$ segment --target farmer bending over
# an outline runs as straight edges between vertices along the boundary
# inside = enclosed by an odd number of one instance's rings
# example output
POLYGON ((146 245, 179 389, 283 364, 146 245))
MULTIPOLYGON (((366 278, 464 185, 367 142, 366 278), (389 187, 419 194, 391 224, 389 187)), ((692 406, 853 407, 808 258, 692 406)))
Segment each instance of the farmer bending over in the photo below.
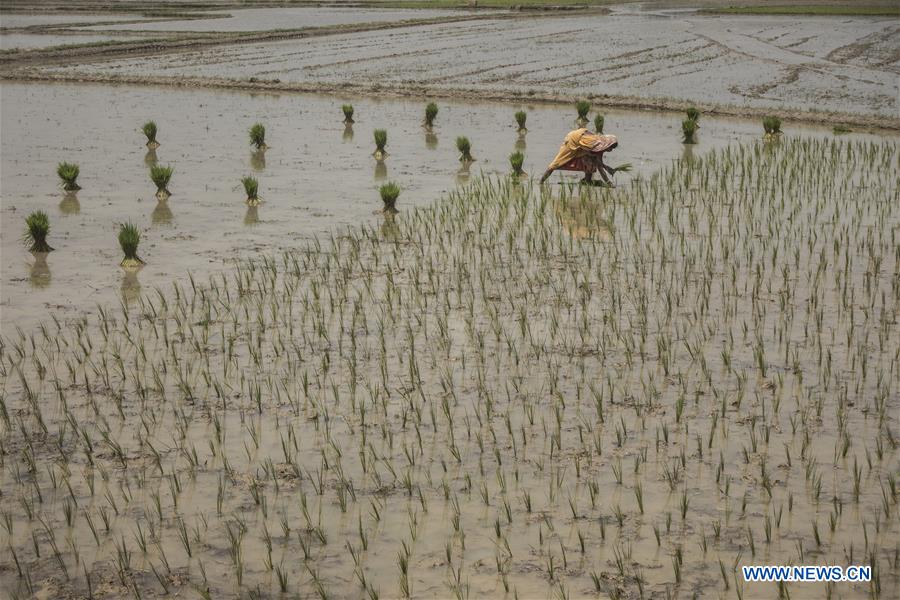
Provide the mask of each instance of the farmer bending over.
POLYGON ((581 128, 568 133, 557 155, 547 168, 540 180, 541 184, 550 176, 552 172, 563 167, 571 161, 579 158, 584 170, 584 182, 592 183, 592 173, 597 170, 605 184, 611 184, 607 172, 612 175, 616 170, 603 163, 603 153, 617 148, 617 138, 613 135, 596 134, 585 128, 581 128))

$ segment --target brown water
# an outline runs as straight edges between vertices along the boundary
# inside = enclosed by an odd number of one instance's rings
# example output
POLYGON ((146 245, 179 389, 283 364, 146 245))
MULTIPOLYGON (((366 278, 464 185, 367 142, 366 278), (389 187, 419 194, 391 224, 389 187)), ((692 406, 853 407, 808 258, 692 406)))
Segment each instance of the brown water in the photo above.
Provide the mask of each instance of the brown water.
MULTIPOLYGON (((519 148, 526 154, 525 171, 538 177, 573 124, 574 110, 562 107, 529 106, 528 134, 521 140, 512 117, 519 105, 441 103, 436 127, 430 135, 421 125, 425 101, 382 101, 302 95, 253 95, 202 90, 180 91, 86 85, 28 85, 5 83, 0 86, 2 238, 3 332, 8 334, 14 325, 30 326, 54 313, 73 317, 100 304, 117 305, 123 276, 118 264, 121 258, 116 238, 118 223, 132 220, 142 231, 141 253, 148 264, 136 278, 145 293, 192 272, 201 277, 221 269, 230 260, 297 246, 310 236, 378 218, 372 214, 381 207, 376 188, 388 178, 402 185, 399 207, 428 206, 463 179, 454 140, 459 135, 469 136, 476 161, 469 168, 470 174, 508 172, 508 155, 519 148), (58 249, 47 260, 50 275, 37 287, 30 280, 32 258, 20 240, 25 216, 41 208, 51 217, 51 245, 58 249), (170 187, 174 195, 166 204, 158 205, 148 173, 150 155, 138 127, 154 118, 160 129, 156 161, 176 168, 170 187), (81 191, 72 197, 60 190, 54 168, 61 161, 79 162, 81 191), (253 159, 246 132, 256 120, 266 123, 269 148, 263 165, 253 159), (258 177, 264 203, 253 213, 244 205, 240 177, 250 174, 258 177), (372 130, 387 127, 389 157, 380 167, 373 158, 372 130), (350 134, 344 127, 340 104, 353 102, 357 121, 350 134)), ((681 145, 679 115, 608 111, 605 130, 619 134, 622 146, 610 158, 612 164, 632 162, 635 171, 617 176, 621 185, 639 175, 646 176, 686 153, 698 154, 739 140, 758 138, 760 124, 748 121, 704 118, 698 145, 692 148, 681 145)), ((831 135, 826 129, 786 127, 790 134, 831 135)))
MULTIPOLYGON (((898 313, 896 231, 900 224, 896 140, 792 128, 780 142, 762 144, 757 123, 702 118, 700 144, 685 152, 674 115, 607 112, 606 129, 623 140, 612 163, 635 163, 615 190, 510 182, 505 158, 519 140, 512 121, 515 105, 442 103, 433 140, 420 125, 423 103, 352 101, 357 111, 353 139, 346 138, 338 99, 90 86, 2 85, 2 351, 0 588, 41 597, 100 596, 183 594, 278 596, 282 572, 288 595, 354 598, 367 595, 360 582, 385 599, 404 595, 399 555, 409 553, 406 586, 413 597, 738 597, 775 597, 775 584, 747 585, 731 573, 740 564, 877 564, 880 585, 834 584, 833 597, 894 597, 898 589, 897 516, 898 313), (153 199, 139 125, 152 116, 160 124, 158 160, 176 167, 167 207, 153 199), (404 187, 396 217, 379 215, 371 130, 378 125, 389 129, 387 176, 404 187), (24 215, 39 207, 50 213, 52 253, 42 263, 19 245, 24 215), (138 222, 147 266, 136 275, 118 268, 117 222, 138 222), (55 187, 54 166, 62 159, 80 162, 82 191, 68 199, 55 187), (457 134, 468 134, 476 159, 472 186, 458 191, 457 134), (265 165, 252 161, 245 130, 263 115, 269 132, 265 165), (244 205, 238 178, 253 171, 259 175, 264 202, 255 214, 244 205)), ((574 114, 558 107, 529 107, 526 170, 535 175, 553 155, 574 114)), ((793 598, 823 598, 825 585, 789 585, 793 598)))

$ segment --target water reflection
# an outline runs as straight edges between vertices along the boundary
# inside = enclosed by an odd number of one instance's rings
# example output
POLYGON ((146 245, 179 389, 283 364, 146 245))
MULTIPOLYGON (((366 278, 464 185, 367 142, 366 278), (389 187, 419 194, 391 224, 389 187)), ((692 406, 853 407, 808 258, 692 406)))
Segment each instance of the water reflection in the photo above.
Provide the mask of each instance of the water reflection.
POLYGON ((252 169, 256 172, 262 172, 266 167, 266 162, 265 149, 259 149, 252 152, 250 156, 250 165, 252 169))
POLYGON ((144 157, 144 164, 149 168, 157 165, 158 161, 157 155, 156 148, 150 148, 147 152, 144 157))
POLYGON ((458 185, 463 185, 467 184, 470 180, 471 174, 470 172, 471 162, 465 162, 461 164, 461 168, 457 171, 456 178, 458 185))
POLYGON ((66 192, 59 205, 60 212, 65 215, 74 215, 80 213, 80 204, 76 192, 66 192))
POLYGON ((611 239, 613 232, 610 222, 603 217, 604 204, 596 194, 583 193, 575 197, 562 197, 554 199, 554 209, 558 222, 574 239, 582 239, 586 238, 607 241, 611 239))
POLYGON ((258 205, 248 206, 248 207, 243 220, 245 226, 251 226, 255 225, 259 223, 259 209, 258 205))
POLYGON ((353 124, 351 123, 346 123, 342 136, 343 142, 349 142, 353 140, 354 135, 353 124))
POLYGON ((524 152, 526 150, 527 146, 525 133, 520 133, 517 140, 514 145, 516 151, 524 152))
POLYGON ((386 164, 384 160, 376 160, 374 175, 374 180, 379 181, 386 179, 388 173, 386 164))
POLYGON ((48 287, 51 282, 51 274, 47 260, 48 253, 44 252, 32 252, 34 262, 28 266, 29 272, 29 282, 32 287, 40 289, 48 287))
POLYGON ((397 210, 393 208, 383 210, 383 221, 381 225, 381 230, 382 238, 386 241, 395 242, 400 239, 400 228, 397 219, 397 210))
POLYGON ((172 223, 173 219, 173 213, 170 208, 167 200, 159 199, 151 215, 151 220, 154 225, 168 225, 172 223))
POLYGON ((425 135, 425 144, 427 149, 432 150, 436 149, 438 146, 438 136, 432 131, 427 129, 425 135))
POLYGON ((135 268, 127 268, 123 269, 123 276, 120 289, 122 299, 127 307, 138 302, 140 298, 141 286, 138 277, 140 267, 135 268))

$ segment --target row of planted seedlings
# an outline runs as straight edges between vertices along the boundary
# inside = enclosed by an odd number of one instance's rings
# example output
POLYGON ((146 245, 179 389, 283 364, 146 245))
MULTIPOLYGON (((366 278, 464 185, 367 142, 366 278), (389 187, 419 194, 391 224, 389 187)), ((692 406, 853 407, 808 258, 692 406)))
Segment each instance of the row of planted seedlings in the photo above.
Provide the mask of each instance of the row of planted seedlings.
MULTIPOLYGON (((172 218, 167 202, 171 194, 169 186, 174 170, 171 165, 158 165, 156 152, 160 145, 157 139, 158 127, 153 120, 142 125, 148 151, 145 161, 148 165, 150 178, 157 189, 156 196, 158 204, 153 217, 164 223, 172 218)), ((26 218, 26 237, 31 252, 48 252, 54 249, 46 242, 50 227, 48 215, 42 211, 35 211, 26 218)), ((120 224, 119 239, 124 256, 123 265, 141 265, 144 261, 136 254, 140 239, 140 232, 133 223, 120 224)), ((251 157, 251 163, 257 171, 264 169, 267 146, 265 125, 256 122, 249 130, 250 143, 255 149, 251 157)), ((252 223, 258 221, 257 208, 262 201, 259 195, 259 180, 251 175, 241 177, 241 184, 245 192, 248 212, 245 222, 252 223)), ((468 182, 470 165, 475 161, 470 140, 465 136, 458 136, 456 141, 461 169, 458 180, 462 183, 468 182)), ((63 162, 57 166, 57 174, 65 191, 74 195, 80 188, 77 182, 80 171, 78 164, 63 162)), ((697 144, 700 113, 696 107, 688 107, 682 126, 684 144, 697 144)), ((373 154, 377 162, 376 172, 386 173, 384 162, 388 155, 387 150, 388 133, 386 129, 375 129, 373 134, 375 146, 373 154)), ((385 212, 396 212, 396 202, 401 190, 397 183, 390 181, 378 188, 385 212)), ((519 148, 508 157, 513 178, 521 179, 527 176, 523 169, 525 156, 519 148)), ((763 122, 766 140, 776 140, 781 134, 781 120, 774 116, 766 116, 763 122)), ((586 100, 576 102, 576 126, 587 126, 591 103, 586 100)), ((440 110, 433 101, 426 106, 423 126, 430 132, 440 110)), ((519 110, 514 115, 521 141, 527 131, 527 112, 519 110)), ((352 131, 355 111, 352 105, 346 104, 342 106, 345 126, 352 131)), ((597 112, 593 122, 595 133, 604 133, 605 116, 597 112)), ((623 170, 630 170, 630 165, 626 165, 623 170)))
POLYGON ((863 564, 872 567, 871 583, 820 584, 815 593, 894 598, 898 590, 897 439, 900 288, 897 284, 898 146, 892 142, 791 139, 776 145, 759 142, 724 148, 613 190, 569 185, 556 189, 481 178, 430 208, 412 210, 405 219, 355 227, 282 255, 234 264, 233 271, 146 294, 136 310, 99 308, 95 317, 53 322, 4 340, 0 348, 1 578, 11 597, 104 593, 139 597, 195 590, 201 597, 291 595, 327 597, 698 597, 757 598, 805 594, 809 586, 743 583, 738 567, 748 564, 863 564))

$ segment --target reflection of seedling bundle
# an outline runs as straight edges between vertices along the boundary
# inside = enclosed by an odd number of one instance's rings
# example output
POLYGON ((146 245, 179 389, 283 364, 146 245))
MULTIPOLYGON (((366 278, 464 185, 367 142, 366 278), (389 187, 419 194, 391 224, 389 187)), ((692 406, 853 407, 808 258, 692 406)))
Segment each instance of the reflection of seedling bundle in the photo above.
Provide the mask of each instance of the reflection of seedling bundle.
POLYGON ((342 111, 344 115, 344 124, 352 124, 355 122, 353 118, 354 113, 354 109, 352 105, 348 104, 344 104, 342 107, 342 111))
POLYGON ((435 103, 431 102, 426 106, 425 113, 425 119, 424 124, 428 127, 432 127, 435 119, 438 113, 438 108, 435 103))
POLYGON ((526 127, 527 113, 521 110, 515 113, 515 119, 518 126, 518 130, 521 132, 527 131, 526 127))
POLYGON ((576 110, 578 115, 577 120, 582 123, 586 123, 588 119, 587 120, 587 116, 591 108, 591 103, 586 100, 580 100, 576 102, 576 110))
POLYGON ((137 251, 141 236, 139 231, 136 226, 131 223, 126 223, 121 225, 118 237, 119 244, 124 254, 124 258, 120 264, 124 267, 135 267, 143 265, 144 261, 137 256, 137 251))
POLYGON ((459 158, 460 162, 470 162, 474 160, 471 154, 471 147, 470 142, 467 137, 463 136, 459 136, 456 140, 456 144, 457 148, 460 153, 460 157, 459 158))
POLYGON ((57 166, 57 173, 62 182, 64 190, 69 191, 76 191, 82 188, 77 183, 77 179, 81 170, 77 164, 62 162, 57 166))
POLYGON ((260 123, 256 123, 249 129, 249 138, 252 145, 256 147, 257 150, 265 150, 267 147, 265 140, 266 131, 264 126, 260 123))
POLYGON ((696 134, 698 127, 697 122, 689 118, 682 121, 683 144, 696 144, 696 134))
POLYGON ((510 154, 509 159, 510 164, 514 175, 519 176, 524 174, 523 168, 524 158, 524 154, 517 151, 510 154))
POLYGON ((395 205, 400 192, 399 186, 393 182, 388 182, 381 186, 379 189, 380 196, 384 205, 384 211, 396 211, 395 205))
POLYGON ((42 211, 34 211, 26 219, 26 230, 25 237, 26 243, 30 243, 29 251, 33 252, 49 252, 54 249, 48 244, 46 239, 50 229, 48 215, 42 211))
POLYGON ((247 196, 246 203, 251 206, 259 205, 260 200, 258 196, 258 180, 251 176, 244 176, 241 181, 247 196))
POLYGON ((376 149, 373 155, 374 155, 376 159, 380 160, 387 156, 385 148, 387 143, 387 132, 383 129, 376 129, 374 132, 374 140, 376 145, 376 149))
POLYGON ((781 127, 781 121, 779 117, 773 116, 766 116, 763 120, 764 133, 766 138, 772 138, 782 134, 781 127))
POLYGON ((157 188, 156 197, 160 200, 166 200, 171 194, 167 187, 173 173, 173 168, 170 166, 155 165, 150 168, 150 178, 157 188))
POLYGON ((142 127, 142 131, 147 139, 146 146, 151 150, 159 147, 160 145, 157 140, 157 135, 158 131, 156 123, 153 121, 147 121, 142 127))
POLYGON ((597 114, 594 119, 594 129, 597 134, 602 134, 604 129, 605 119, 604 115, 597 114))

